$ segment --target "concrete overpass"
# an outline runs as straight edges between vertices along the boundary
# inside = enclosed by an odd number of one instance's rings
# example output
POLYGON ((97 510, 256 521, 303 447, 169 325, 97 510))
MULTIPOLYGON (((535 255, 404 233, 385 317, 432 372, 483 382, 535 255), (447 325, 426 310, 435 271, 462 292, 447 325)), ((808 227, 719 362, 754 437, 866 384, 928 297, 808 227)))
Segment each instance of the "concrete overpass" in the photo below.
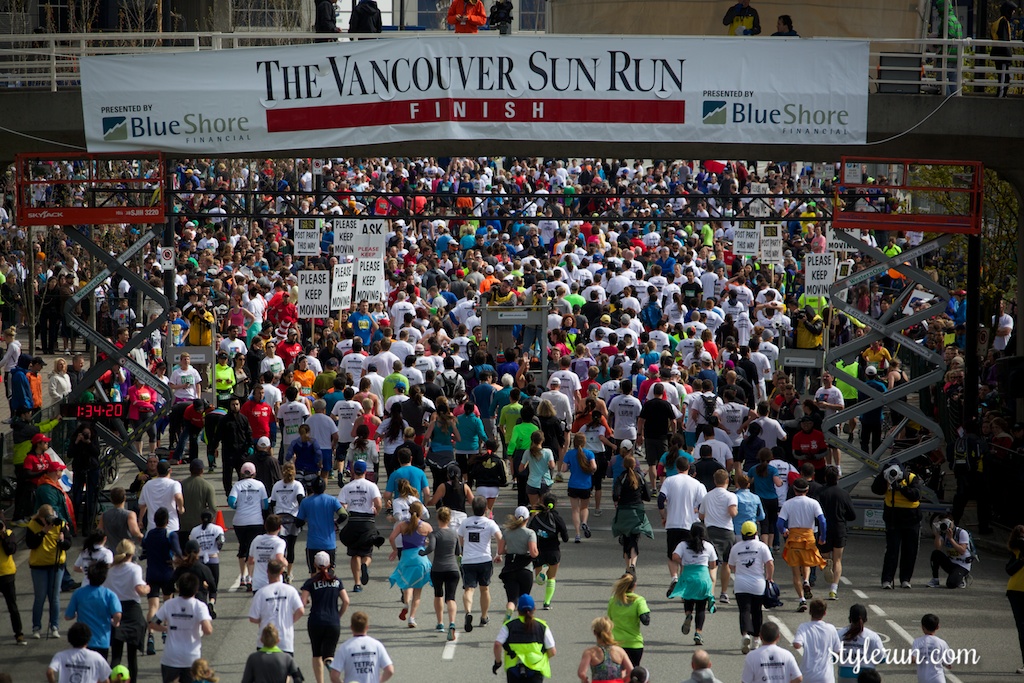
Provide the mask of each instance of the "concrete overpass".
MULTIPOLYGON (((516 142, 504 140, 430 140, 388 145, 387 154, 403 156, 476 155, 565 156, 594 156, 640 158, 686 158, 799 159, 811 161, 834 161, 844 154, 884 157, 904 157, 977 160, 998 171, 1009 174, 1022 168, 1021 152, 1024 148, 1024 98, 960 97, 944 98, 937 95, 872 94, 869 99, 868 144, 863 146, 803 145, 797 150, 788 145, 722 144, 625 144, 612 141, 546 142, 516 142)), ((63 145, 85 149, 80 91, 74 90, 45 91, 8 89, 0 91, 0 159, 10 161, 16 153, 51 153, 69 149, 63 145)), ((380 147, 366 146, 335 150, 291 150, 296 156, 368 156, 382 153, 380 147)))

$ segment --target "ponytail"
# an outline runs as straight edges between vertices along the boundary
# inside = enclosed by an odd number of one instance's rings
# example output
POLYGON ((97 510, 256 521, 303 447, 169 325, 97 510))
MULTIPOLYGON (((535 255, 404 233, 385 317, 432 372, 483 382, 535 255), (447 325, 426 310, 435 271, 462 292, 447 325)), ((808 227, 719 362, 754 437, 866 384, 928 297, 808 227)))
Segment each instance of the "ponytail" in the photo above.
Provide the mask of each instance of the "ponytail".
POLYGON ((532 433, 531 437, 531 441, 529 449, 530 455, 532 459, 537 460, 541 459, 543 448, 543 435, 541 431, 537 430, 532 433))
POLYGON ((637 461, 633 455, 629 454, 624 456, 623 463, 625 470, 623 475, 633 489, 640 489, 640 481, 635 469, 637 465, 637 461))
POLYGON ((406 522, 402 534, 409 535, 415 532, 419 525, 423 511, 423 505, 418 501, 411 504, 409 508, 410 519, 406 522))
POLYGON ((768 470, 769 464, 772 458, 772 453, 770 449, 766 448, 762 448, 758 453, 759 464, 757 465, 756 472, 757 476, 762 477, 766 477, 768 474, 768 470))

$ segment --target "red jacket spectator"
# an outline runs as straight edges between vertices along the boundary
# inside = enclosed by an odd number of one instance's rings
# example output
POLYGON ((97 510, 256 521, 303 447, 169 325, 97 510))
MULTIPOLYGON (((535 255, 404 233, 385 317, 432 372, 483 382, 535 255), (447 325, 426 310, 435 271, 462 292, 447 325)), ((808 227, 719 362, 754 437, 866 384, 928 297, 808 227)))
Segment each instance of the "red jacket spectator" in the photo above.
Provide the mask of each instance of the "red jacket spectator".
POLYGON ((479 27, 486 23, 487 17, 483 4, 480 0, 453 0, 449 8, 446 22, 454 26, 455 34, 474 34, 478 32, 479 27))

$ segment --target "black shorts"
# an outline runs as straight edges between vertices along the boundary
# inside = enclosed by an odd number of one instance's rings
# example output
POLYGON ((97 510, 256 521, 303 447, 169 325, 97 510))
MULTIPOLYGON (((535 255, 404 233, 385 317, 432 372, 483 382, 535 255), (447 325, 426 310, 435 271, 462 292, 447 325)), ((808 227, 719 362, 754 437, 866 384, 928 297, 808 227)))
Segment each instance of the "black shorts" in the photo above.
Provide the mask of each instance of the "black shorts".
POLYGON ((331 567, 334 567, 336 562, 336 549, 320 549, 307 547, 305 551, 309 573, 311 574, 315 573, 314 560, 316 554, 322 551, 327 552, 330 558, 331 567))
POLYGON ((493 569, 493 563, 489 561, 488 562, 469 564, 463 564, 462 569, 463 588, 475 588, 479 585, 485 587, 489 586, 492 577, 493 569))
POLYGON ((176 681, 179 683, 193 683, 193 679, 191 675, 191 670, 189 667, 183 668, 178 668, 161 665, 161 678, 164 683, 173 683, 176 681))
POLYGON ((541 496, 550 491, 550 485, 543 484, 539 487, 535 487, 527 485, 526 490, 527 494, 541 496))
POLYGON ((235 531, 239 546, 237 553, 237 557, 242 558, 248 557, 248 552, 253 540, 258 536, 264 532, 264 525, 244 525, 235 527, 235 531))
POLYGON ((845 531, 835 533, 831 530, 828 530, 826 537, 826 541, 823 545, 819 546, 819 550, 822 555, 832 552, 835 549, 844 549, 847 543, 847 536, 845 531))
POLYGON ((592 476, 592 487, 594 491, 602 491, 602 482, 606 477, 609 463, 609 459, 605 452, 596 454, 595 460, 597 466, 596 470, 592 476))
POLYGON ((573 498, 585 500, 591 498, 592 492, 592 488, 585 489, 569 487, 567 490, 567 495, 569 498, 573 498))
POLYGON ((460 578, 459 571, 436 572, 431 571, 430 576, 434 592, 434 597, 440 598, 443 597, 446 602, 450 601, 454 601, 460 578))
POLYGON ((849 398, 844 398, 844 403, 845 409, 855 405, 860 401, 859 397, 849 398))
POLYGON ((334 657, 340 637, 340 626, 318 625, 316 626, 310 625, 308 629, 313 657, 330 658, 334 657))
POLYGON ((173 579, 169 579, 166 581, 159 581, 147 580, 147 584, 150 589, 149 597, 157 597, 161 595, 166 599, 176 593, 176 586, 173 579))
POLYGON ((657 465, 661 457, 667 450, 667 439, 649 439, 645 437, 645 459, 648 466, 653 467, 657 465))
POLYGON ((533 559, 533 567, 538 568, 544 565, 558 565, 560 562, 560 549, 555 549, 553 550, 540 550, 538 556, 533 559))
POLYGON ((670 560, 676 548, 681 543, 690 539, 690 533, 688 529, 678 528, 666 528, 667 551, 667 555, 670 560))

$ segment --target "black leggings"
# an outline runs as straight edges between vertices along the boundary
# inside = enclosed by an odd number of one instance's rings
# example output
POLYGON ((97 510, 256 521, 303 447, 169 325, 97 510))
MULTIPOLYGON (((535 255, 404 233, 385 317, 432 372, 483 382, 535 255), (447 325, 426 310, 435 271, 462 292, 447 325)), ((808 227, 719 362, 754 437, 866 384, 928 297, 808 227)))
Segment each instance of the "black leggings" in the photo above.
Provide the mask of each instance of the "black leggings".
POLYGON ((3 594, 10 617, 12 629, 15 636, 23 636, 23 627, 19 609, 17 603, 17 598, 15 582, 15 574, 12 574, 0 577, 0 593, 3 594))
POLYGON ((638 558, 639 554, 639 534, 630 534, 621 536, 624 558, 629 559, 634 552, 638 558))
MULTIPOLYGON (((765 518, 761 523, 761 533, 766 535, 773 536, 777 534, 777 525, 779 509, 780 509, 778 498, 771 498, 767 499, 763 498, 761 499, 765 514, 765 518)), ((779 538, 774 540, 779 543, 779 538)))
POLYGON ((220 571, 220 563, 204 563, 205 565, 210 571, 214 579, 213 585, 209 587, 208 596, 212 602, 217 598, 220 571))
POLYGON ((285 555, 286 561, 290 564, 294 564, 295 554, 295 547, 297 539, 297 535, 285 535, 283 537, 286 543, 286 551, 285 555))
POLYGON ((684 610, 686 614, 692 614, 695 607, 696 609, 695 626, 698 631, 702 630, 705 622, 705 614, 707 603, 707 599, 698 601, 694 600, 684 600, 684 610))
POLYGON ((623 648, 634 667, 639 666, 643 655, 644 648, 623 648))
POLYGON ((946 579, 946 587, 952 589, 958 588, 968 575, 969 571, 965 569, 960 565, 952 561, 946 554, 935 548, 930 557, 930 562, 932 577, 937 579, 939 576, 939 569, 945 571, 948 575, 946 579))
MULTIPOLYGON (((508 603, 516 603, 521 595, 529 595, 534 583, 534 577, 533 573, 528 566, 516 570, 512 570, 501 574, 500 577, 504 586, 508 603)), ((506 562, 511 558, 506 557, 506 562)))
MULTIPOLYGON (((131 680, 137 680, 138 668, 138 657, 139 649, 135 643, 127 644, 127 665, 131 680)), ((126 643, 114 637, 111 640, 111 661, 115 666, 121 662, 122 658, 123 649, 126 643)))
POLYGON ((744 593, 736 593, 736 599, 739 610, 740 629, 742 634, 758 637, 763 621, 762 604, 763 606, 763 596, 759 595, 744 593))
POLYGON ((430 575, 435 597, 443 597, 445 602, 455 601, 460 580, 460 575, 458 571, 435 572, 433 570, 430 575))
POLYGON ((1015 623, 1017 632, 1019 645, 1021 652, 1022 661, 1024 661, 1024 591, 1007 591, 1006 596, 1009 602, 1015 623))

